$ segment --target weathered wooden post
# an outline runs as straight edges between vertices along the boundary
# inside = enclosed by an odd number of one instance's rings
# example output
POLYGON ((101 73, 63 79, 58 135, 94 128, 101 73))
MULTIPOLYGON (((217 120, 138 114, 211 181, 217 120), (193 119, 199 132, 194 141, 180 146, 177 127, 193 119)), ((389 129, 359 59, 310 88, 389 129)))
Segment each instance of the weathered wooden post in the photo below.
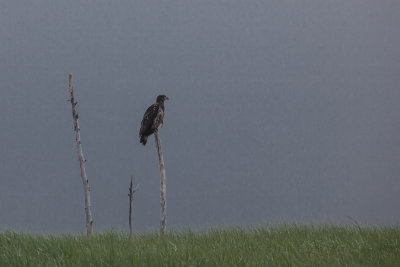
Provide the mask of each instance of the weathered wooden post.
POLYGON ((69 87, 70 97, 69 101, 71 102, 72 110, 72 114, 74 123, 75 139, 77 146, 78 157, 80 166, 80 175, 81 175, 84 192, 85 205, 86 221, 87 236, 91 236, 93 229, 93 220, 91 210, 91 206, 90 189, 86 173, 85 166, 86 159, 85 159, 83 154, 80 136, 79 117, 76 108, 77 103, 74 97, 72 81, 72 72, 69 75, 69 87))
POLYGON ((157 129, 154 133, 155 137, 158 155, 160 171, 160 196, 161 212, 161 216, 160 233, 161 235, 165 233, 166 231, 167 215, 166 208, 166 175, 164 162, 162 153, 161 140, 158 131, 157 129))

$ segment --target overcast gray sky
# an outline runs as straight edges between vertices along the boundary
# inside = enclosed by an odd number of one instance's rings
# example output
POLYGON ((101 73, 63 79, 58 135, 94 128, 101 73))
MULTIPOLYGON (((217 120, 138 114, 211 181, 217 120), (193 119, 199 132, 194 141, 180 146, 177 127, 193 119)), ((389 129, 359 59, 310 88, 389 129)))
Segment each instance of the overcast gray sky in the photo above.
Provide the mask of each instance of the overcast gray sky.
POLYGON ((282 223, 329 223, 394 224, 400 222, 400 115, 400 1, 345 0, 331 1, 295 0, 289 1, 189 0, 108 1, 104 0, 68 1, 37 0, 33 1, 0 1, 0 126, 0 230, 8 229, 38 232, 85 232, 83 194, 79 173, 70 106, 68 102, 68 73, 72 71, 80 119, 82 144, 87 160, 87 173, 91 187, 95 230, 128 230, 128 189, 130 176, 134 175, 141 187, 135 195, 134 220, 138 231, 159 229, 159 173, 154 137, 144 147, 139 144, 138 130, 143 113, 159 93, 167 94, 165 122, 161 132, 167 177, 168 228, 190 226, 196 229, 224 225, 260 225, 282 223))

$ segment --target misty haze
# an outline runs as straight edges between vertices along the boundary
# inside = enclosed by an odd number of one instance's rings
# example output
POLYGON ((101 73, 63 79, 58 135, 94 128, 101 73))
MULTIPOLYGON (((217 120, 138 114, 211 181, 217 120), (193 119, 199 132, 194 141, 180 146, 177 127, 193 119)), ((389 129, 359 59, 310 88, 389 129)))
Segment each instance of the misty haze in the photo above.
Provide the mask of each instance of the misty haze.
POLYGON ((85 232, 84 200, 76 149, 68 90, 68 74, 72 72, 81 129, 81 137, 90 187, 95 232, 110 229, 128 231, 128 190, 131 174, 140 186, 134 198, 134 224, 137 231, 158 230, 160 221, 160 175, 154 137, 150 136, 145 147, 139 143, 139 130, 143 114, 159 94, 166 94, 164 125, 159 129, 166 168, 167 190, 168 230, 187 226, 200 230, 212 226, 291 224, 368 224, 390 225, 399 223, 400 183, 400 34, 400 2, 363 0, 315 1, 242 1, 238 0, 108 1, 26 1, 5 0, 0 2, 0 75, 1 79, 0 118, 0 224, 1 230, 8 229, 35 232, 85 232))

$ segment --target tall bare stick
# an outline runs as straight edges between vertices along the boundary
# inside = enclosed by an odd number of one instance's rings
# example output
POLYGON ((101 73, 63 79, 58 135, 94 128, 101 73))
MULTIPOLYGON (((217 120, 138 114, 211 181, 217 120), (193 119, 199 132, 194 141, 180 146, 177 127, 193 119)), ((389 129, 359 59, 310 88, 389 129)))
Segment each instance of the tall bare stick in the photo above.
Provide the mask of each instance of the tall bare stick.
POLYGON ((160 174, 160 194, 161 214, 161 218, 160 233, 161 235, 165 233, 166 231, 167 216, 166 207, 166 175, 164 162, 162 152, 161 142, 160 137, 158 131, 154 132, 155 137, 158 155, 159 160, 160 174))
POLYGON ((129 193, 128 195, 130 200, 129 213, 129 220, 130 234, 130 238, 133 238, 134 234, 133 229, 133 216, 132 212, 133 208, 133 196, 134 194, 137 190, 139 186, 135 186, 137 187, 133 188, 133 176, 131 176, 131 180, 129 189, 129 193))
POLYGON ((72 81, 72 72, 69 75, 69 84, 70 100, 72 108, 72 113, 74 124, 75 138, 77 146, 78 156, 80 167, 80 175, 81 175, 84 192, 85 204, 86 222, 87 236, 91 236, 93 229, 93 221, 92 217, 91 208, 90 189, 86 173, 85 166, 86 159, 84 157, 80 137, 79 117, 76 108, 77 103, 74 98, 73 88, 72 81))

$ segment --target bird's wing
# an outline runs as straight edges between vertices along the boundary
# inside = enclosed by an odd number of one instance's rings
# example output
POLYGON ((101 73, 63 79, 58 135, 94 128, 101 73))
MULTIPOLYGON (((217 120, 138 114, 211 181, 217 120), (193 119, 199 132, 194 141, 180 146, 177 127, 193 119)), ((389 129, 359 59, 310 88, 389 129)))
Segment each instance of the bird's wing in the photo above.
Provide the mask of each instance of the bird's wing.
POLYGON ((151 106, 147 108, 146 112, 144 113, 139 134, 139 135, 143 135, 148 129, 152 127, 158 114, 159 106, 158 104, 152 104, 151 106))

